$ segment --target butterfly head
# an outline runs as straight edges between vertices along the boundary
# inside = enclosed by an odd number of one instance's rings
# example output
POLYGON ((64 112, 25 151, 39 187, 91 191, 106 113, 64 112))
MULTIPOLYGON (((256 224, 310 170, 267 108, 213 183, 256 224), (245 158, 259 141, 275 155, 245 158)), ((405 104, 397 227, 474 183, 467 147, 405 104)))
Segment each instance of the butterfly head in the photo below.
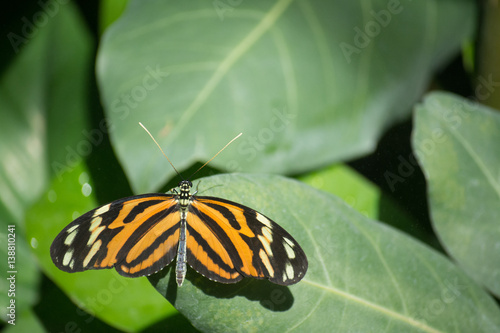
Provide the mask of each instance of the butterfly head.
POLYGON ((180 190, 181 196, 181 197, 188 198, 191 196, 190 193, 190 191, 193 185, 191 181, 187 180, 183 180, 179 182, 178 186, 180 190))
POLYGON ((193 186, 191 181, 187 180, 183 180, 179 182, 178 187, 179 187, 181 192, 183 191, 187 191, 189 192, 192 186, 193 186))

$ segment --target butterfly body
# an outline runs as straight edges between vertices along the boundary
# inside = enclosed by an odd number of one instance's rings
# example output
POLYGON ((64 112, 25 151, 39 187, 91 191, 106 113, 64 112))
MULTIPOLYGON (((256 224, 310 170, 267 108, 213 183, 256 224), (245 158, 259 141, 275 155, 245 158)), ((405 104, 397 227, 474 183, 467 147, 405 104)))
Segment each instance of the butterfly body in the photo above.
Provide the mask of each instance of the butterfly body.
POLYGON ((192 183, 189 181, 183 181, 179 184, 180 192, 178 203, 180 210, 180 229, 179 242, 176 263, 176 280, 178 285, 181 286, 184 280, 187 271, 186 258, 186 231, 187 227, 186 225, 187 215, 190 203, 191 198, 190 189, 192 187, 192 183))
POLYGON ((181 286, 185 278, 188 265, 207 278, 222 283, 236 283, 244 277, 264 278, 281 285, 289 285, 300 281, 305 274, 308 265, 305 253, 291 235, 269 218, 250 208, 228 200, 214 197, 196 196, 190 192, 192 184, 189 180, 179 182, 179 193, 174 189, 172 194, 153 193, 134 196, 118 200, 90 211, 76 219, 61 231, 51 246, 51 257, 56 266, 65 272, 75 272, 93 269, 115 268, 121 275, 133 277, 150 275, 162 269, 176 259, 175 269, 177 284, 181 286))

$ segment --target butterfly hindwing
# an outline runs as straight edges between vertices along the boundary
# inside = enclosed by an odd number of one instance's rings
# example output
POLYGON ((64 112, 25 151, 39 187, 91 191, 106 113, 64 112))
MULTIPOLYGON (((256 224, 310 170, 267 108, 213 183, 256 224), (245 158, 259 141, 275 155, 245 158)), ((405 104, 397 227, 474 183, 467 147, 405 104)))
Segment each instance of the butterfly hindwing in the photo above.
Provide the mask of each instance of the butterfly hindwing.
POLYGON ((223 199, 212 197, 195 197, 190 207, 188 218, 188 236, 187 240, 188 254, 187 260, 189 265, 205 276, 217 282, 230 283, 239 281, 243 276, 261 279, 266 278, 275 284, 288 285, 298 282, 304 276, 308 266, 307 258, 299 245, 290 234, 273 221, 262 214, 248 207, 223 199))
POLYGON ((61 231, 52 244, 50 250, 52 259, 58 268, 67 272, 76 272, 91 269, 99 269, 115 267, 120 274, 127 276, 140 276, 149 275, 161 269, 168 264, 175 258, 177 247, 180 215, 173 195, 163 194, 146 194, 126 198, 118 200, 90 211, 75 220, 61 231))

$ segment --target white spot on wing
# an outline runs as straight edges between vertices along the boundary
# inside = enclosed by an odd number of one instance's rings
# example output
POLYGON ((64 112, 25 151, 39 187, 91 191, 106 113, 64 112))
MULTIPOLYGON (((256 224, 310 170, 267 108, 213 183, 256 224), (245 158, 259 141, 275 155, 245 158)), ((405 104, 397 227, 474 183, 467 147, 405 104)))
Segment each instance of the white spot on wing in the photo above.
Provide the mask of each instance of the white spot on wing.
POLYGON ((102 217, 94 217, 91 222, 91 227, 90 225, 89 231, 93 232, 94 229, 98 226, 99 226, 102 221, 102 217))
POLYGON ((64 241, 64 244, 69 246, 70 245, 71 245, 77 233, 77 230, 73 230, 71 233, 70 232, 64 241))
POLYGON ((256 219, 265 225, 270 229, 272 229, 272 225, 270 220, 265 217, 261 214, 257 212, 256 215, 256 219))
POLYGON ((77 228, 78 228, 79 225, 77 224, 73 226, 67 230, 67 233, 71 233, 73 231, 77 228))
POLYGON ((293 279, 294 275, 294 270, 292 265, 288 262, 285 269, 286 275, 287 278, 283 277, 284 281, 288 279, 293 279))
POLYGON ((262 233, 269 242, 270 244, 273 240, 273 236, 271 231, 270 228, 266 227, 263 227, 262 229, 262 233))
POLYGON ((73 252, 74 251, 70 250, 66 252, 63 258, 62 264, 64 265, 62 266, 68 266, 68 265, 70 262, 72 258, 73 252))
POLYGON ((92 247, 89 252, 85 258, 83 262, 83 266, 86 268, 90 261, 95 255, 100 248, 102 242, 103 241, 99 240, 93 244, 92 247))
POLYGON ((273 255, 270 245, 269 241, 264 237, 260 235, 257 235, 258 238, 262 244, 265 250, 265 251, 269 257, 272 257, 273 255))
POLYGON ((98 216, 108 211, 110 207, 111 204, 106 204, 108 205, 105 205, 99 208, 94 212, 94 216, 98 216))
POLYGON ((92 232, 91 236, 88 241, 87 244, 87 246, 89 246, 94 243, 100 233, 106 228, 105 226, 101 226, 93 231, 92 232))
POLYGON ((282 239, 284 239, 287 244, 288 242, 288 245, 292 248, 294 247, 294 243, 289 239, 285 237, 282 239))
POLYGON ((262 262, 266 268, 271 278, 274 277, 274 270, 270 262, 268 257, 265 252, 261 249, 259 252, 259 256, 262 262))
POLYGON ((285 241, 286 242, 283 242, 284 247, 286 252, 289 259, 294 259, 295 257, 295 252, 289 244, 285 241))

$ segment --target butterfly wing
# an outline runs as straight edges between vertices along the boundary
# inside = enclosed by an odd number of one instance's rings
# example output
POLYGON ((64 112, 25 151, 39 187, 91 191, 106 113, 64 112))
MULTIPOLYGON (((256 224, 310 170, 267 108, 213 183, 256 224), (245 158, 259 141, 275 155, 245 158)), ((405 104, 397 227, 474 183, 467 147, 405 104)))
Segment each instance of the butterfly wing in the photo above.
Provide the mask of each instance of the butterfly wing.
POLYGON ((150 275, 166 266, 175 258, 179 235, 179 229, 180 213, 173 195, 163 194, 146 194, 126 198, 118 200, 90 211, 76 219, 61 231, 52 243, 50 251, 53 262, 60 269, 67 272, 75 272, 93 269, 115 268, 122 275, 132 277, 150 275))
POLYGON ((307 271, 308 265, 306 255, 299 245, 290 234, 272 220, 252 209, 236 203, 223 199, 211 197, 195 197, 187 215, 187 261, 190 266, 203 275, 216 282, 233 283, 238 281, 245 277, 251 277, 261 279, 268 278, 271 282, 281 285, 291 285, 301 280, 307 271))

